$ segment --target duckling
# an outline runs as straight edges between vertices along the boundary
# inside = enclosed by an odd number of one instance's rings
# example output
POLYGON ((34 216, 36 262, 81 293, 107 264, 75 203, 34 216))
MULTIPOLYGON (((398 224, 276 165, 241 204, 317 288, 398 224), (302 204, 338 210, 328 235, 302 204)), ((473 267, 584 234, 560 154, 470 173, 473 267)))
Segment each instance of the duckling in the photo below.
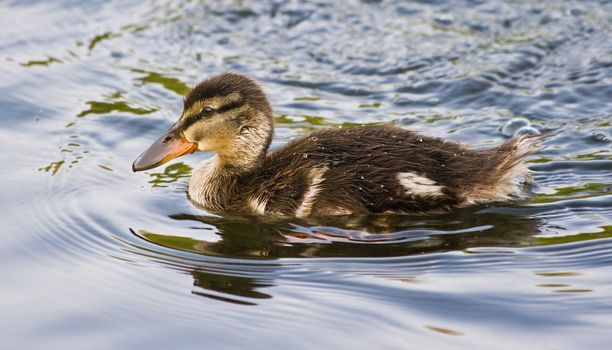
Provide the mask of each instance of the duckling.
POLYGON ((485 202, 509 200, 521 194, 521 181, 532 181, 523 159, 537 150, 535 145, 543 135, 516 137, 497 147, 485 150, 475 150, 461 144, 450 142, 392 126, 368 126, 349 128, 323 128, 297 138, 283 147, 269 151, 274 129, 272 108, 259 84, 246 76, 234 73, 225 73, 207 79, 195 86, 184 98, 184 110, 177 122, 134 161, 132 170, 136 172, 154 168, 173 159, 196 151, 214 152, 215 156, 205 161, 194 172, 189 182, 188 196, 198 205, 211 212, 229 212, 296 217, 317 217, 335 215, 393 213, 417 213, 438 212, 485 202))

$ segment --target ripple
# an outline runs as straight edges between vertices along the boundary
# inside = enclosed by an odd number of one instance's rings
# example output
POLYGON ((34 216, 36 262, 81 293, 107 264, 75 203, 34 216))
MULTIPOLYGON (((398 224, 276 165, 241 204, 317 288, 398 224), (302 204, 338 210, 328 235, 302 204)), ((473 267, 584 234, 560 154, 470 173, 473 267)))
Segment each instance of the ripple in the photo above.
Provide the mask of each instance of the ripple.
POLYGON ((94 348, 175 347, 208 347, 213 348, 278 347, 280 337, 290 348, 403 348, 408 340, 415 348, 492 348, 501 340, 510 347, 606 348, 609 337, 612 204, 610 174, 610 72, 608 3, 568 1, 543 5, 534 2, 366 1, 245 2, 157 1, 118 5, 94 1, 84 3, 0 2, 2 65, 0 136, 3 140, 2 223, 6 231, 0 248, 4 318, 11 319, 0 336, 9 347, 66 348, 66 338, 86 342, 94 348), (401 127, 484 148, 514 136, 559 130, 543 143, 544 149, 528 160, 536 182, 522 200, 460 209, 447 214, 350 217, 315 220, 257 218, 234 215, 215 216, 193 207, 185 195, 186 180, 201 158, 194 154, 150 172, 134 175, 129 168, 134 158, 181 113, 181 95, 202 77, 231 69, 260 80, 278 114, 275 147, 308 129, 398 122, 401 127))

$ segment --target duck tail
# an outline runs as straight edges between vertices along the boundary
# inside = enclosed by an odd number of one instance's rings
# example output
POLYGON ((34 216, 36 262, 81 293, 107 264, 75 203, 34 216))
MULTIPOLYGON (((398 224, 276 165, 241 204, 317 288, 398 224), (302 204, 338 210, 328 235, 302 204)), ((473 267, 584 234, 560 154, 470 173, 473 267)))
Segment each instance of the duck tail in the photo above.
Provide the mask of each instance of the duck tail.
POLYGON ((501 156, 500 161, 495 169, 498 177, 503 177, 504 175, 512 175, 514 169, 518 167, 524 168, 525 176, 525 180, 532 183, 532 179, 524 163, 525 158, 530 155, 536 153, 542 149, 538 144, 538 143, 547 138, 551 134, 540 134, 538 135, 523 135, 515 137, 506 142, 498 147, 495 152, 501 156))
POLYGON ((524 135, 515 137, 495 148, 482 152, 487 159, 484 163, 481 169, 482 175, 481 180, 470 189, 465 197, 465 205, 481 202, 498 201, 506 200, 520 196, 522 192, 521 183, 533 183, 533 179, 525 163, 525 158, 530 155, 535 153, 543 148, 538 147, 538 143, 550 136, 550 133, 535 135, 524 135))

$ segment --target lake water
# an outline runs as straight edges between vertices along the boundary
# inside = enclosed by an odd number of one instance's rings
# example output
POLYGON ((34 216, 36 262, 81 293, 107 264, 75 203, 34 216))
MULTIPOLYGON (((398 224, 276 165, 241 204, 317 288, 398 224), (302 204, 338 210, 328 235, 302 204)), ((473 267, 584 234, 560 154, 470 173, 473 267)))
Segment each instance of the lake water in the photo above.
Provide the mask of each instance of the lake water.
POLYGON ((260 348, 315 349, 604 349, 612 344, 612 7, 611 1, 289 1, 57 1, 0 1, 0 187, 0 277, 0 341, 5 349, 217 349, 260 348), (277 127, 273 147, 314 128, 395 122, 401 127, 481 147, 497 144, 515 134, 557 131, 528 162, 537 183, 526 200, 467 208, 443 215, 362 217, 275 221, 236 216, 214 216, 193 206, 186 197, 186 183, 194 166, 211 155, 194 154, 145 173, 132 174, 131 162, 179 116, 185 91, 205 76, 229 70, 247 74, 261 81, 275 108, 277 127))

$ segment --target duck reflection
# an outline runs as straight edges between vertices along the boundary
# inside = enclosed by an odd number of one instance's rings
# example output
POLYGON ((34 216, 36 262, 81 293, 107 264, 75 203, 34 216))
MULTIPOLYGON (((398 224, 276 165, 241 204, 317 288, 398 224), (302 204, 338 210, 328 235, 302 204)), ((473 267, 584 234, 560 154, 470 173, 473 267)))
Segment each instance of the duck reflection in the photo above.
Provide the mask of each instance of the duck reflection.
POLYGON ((263 288, 273 286, 272 283, 259 282, 252 278, 240 276, 229 275, 210 273, 195 268, 192 272, 194 280, 194 286, 200 287, 192 292, 193 294, 221 301, 244 305, 257 305, 253 302, 246 301, 243 299, 266 299, 271 298, 271 295, 258 291, 263 288), (215 293, 208 292, 213 290, 215 293), (220 293, 225 296, 217 294, 220 293))
POLYGON ((528 207, 515 207, 491 208, 482 207, 461 209, 447 214, 423 216, 410 216, 406 215, 332 218, 314 221, 290 219, 284 220, 245 216, 229 216, 223 217, 183 214, 170 215, 182 229, 194 230, 201 229, 213 230, 217 240, 204 240, 139 230, 138 236, 159 245, 176 250, 223 258, 223 264, 211 271, 209 267, 195 266, 188 272, 193 276, 195 289, 193 294, 222 301, 246 305, 257 304, 256 300, 272 298, 264 289, 274 286, 275 277, 282 265, 267 262, 282 258, 327 257, 359 258, 364 257, 394 257, 453 251, 466 251, 479 247, 518 247, 534 244, 533 236, 543 229, 543 224, 528 207), (246 263, 235 259, 250 259, 246 263))
POLYGON ((165 240, 163 235, 143 233, 144 237, 151 241, 172 248, 210 255, 234 258, 254 258, 267 259, 313 257, 389 257, 464 250, 475 247, 490 246, 515 247, 529 245, 533 242, 531 237, 541 231, 542 223, 528 212, 529 208, 508 208, 469 208, 445 214, 422 216, 397 215, 344 217, 306 220, 286 219, 263 219, 259 217, 239 216, 216 217, 185 214, 170 215, 173 220, 190 222, 192 229, 212 227, 219 239, 215 241, 201 241, 185 238, 194 241, 186 244, 173 244, 181 241, 179 237, 173 236, 174 241, 165 240), (193 226, 194 221, 204 227, 193 226))

